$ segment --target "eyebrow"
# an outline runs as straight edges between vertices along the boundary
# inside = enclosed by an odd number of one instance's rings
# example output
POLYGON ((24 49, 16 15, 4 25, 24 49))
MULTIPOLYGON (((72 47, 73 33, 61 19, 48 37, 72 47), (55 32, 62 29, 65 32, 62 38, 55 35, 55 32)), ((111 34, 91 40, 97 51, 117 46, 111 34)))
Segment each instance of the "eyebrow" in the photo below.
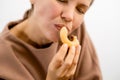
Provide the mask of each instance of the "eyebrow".
POLYGON ((80 4, 77 6, 83 7, 87 9, 90 7, 86 5, 81 3, 82 4, 80 4))
POLYGON ((81 3, 81 4, 78 5, 79 8, 83 8, 86 12, 89 7, 89 6, 86 5, 81 3))
POLYGON ((76 7, 82 9, 84 13, 88 10, 89 7, 86 5, 82 3, 78 4, 78 7, 76 7))

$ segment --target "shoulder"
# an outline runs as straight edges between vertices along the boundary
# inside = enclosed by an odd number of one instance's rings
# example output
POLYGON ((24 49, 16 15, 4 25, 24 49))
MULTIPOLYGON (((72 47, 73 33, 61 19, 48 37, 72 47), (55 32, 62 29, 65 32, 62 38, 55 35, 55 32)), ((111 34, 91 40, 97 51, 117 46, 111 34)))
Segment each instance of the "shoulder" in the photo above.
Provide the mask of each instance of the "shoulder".
POLYGON ((0 34, 0 80, 6 80, 2 78, 4 78, 4 75, 7 69, 6 68, 6 64, 8 66, 10 59, 9 61, 9 56, 11 51, 10 51, 8 46, 6 42, 3 38, 3 36, 2 38, 0 34))
POLYGON ((8 52, 8 46, 5 40, 0 37, 0 54, 7 52, 8 52))
POLYGON ((25 80, 25 77, 27 76, 23 76, 23 74, 26 75, 25 71, 24 73, 25 68, 23 66, 22 61, 21 63, 18 57, 17 59, 17 57, 13 50, 12 51, 12 47, 8 44, 7 40, 4 39, 0 37, 0 80, 10 79, 11 80, 25 80), (16 77, 15 75, 14 77, 15 74, 11 74, 13 73, 16 73, 16 77), (4 79, 1 79, 2 78, 4 79))
POLYGON ((0 66, 1 64, 1 63, 5 63, 9 61, 9 57, 10 57, 12 52, 11 47, 7 44, 6 40, 0 37, 0 66))
POLYGON ((10 52, 9 49, 10 51, 10 47, 8 43, 7 42, 7 38, 6 40, 7 35, 8 35, 6 31, 1 33, 0 34, 0 54, 3 53, 10 52))
POLYGON ((95 47, 94 48, 94 44, 90 36, 85 28, 83 26, 83 29, 81 29, 82 33, 81 31, 82 36, 81 37, 82 40, 81 43, 82 41, 81 46, 81 51, 79 59, 78 66, 76 71, 76 75, 74 76, 77 76, 78 79, 83 80, 102 80, 102 76, 101 72, 98 58, 95 47))

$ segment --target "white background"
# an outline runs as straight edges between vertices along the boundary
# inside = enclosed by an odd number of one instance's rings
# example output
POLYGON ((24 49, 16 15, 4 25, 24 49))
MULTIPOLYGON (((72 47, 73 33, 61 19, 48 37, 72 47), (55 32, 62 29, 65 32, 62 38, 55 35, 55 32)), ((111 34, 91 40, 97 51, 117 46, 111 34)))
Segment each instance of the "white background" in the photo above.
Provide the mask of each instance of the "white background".
MULTIPOLYGON (((102 72, 103 76, 103 80, 120 80, 120 57, 120 21, 120 1, 118 0, 95 0, 94 4, 92 6, 88 11, 85 17, 86 27, 92 39, 97 51, 99 59, 102 72)), ((21 19, 24 13, 30 6, 29 0, 1 0, 0 3, 0 32, 1 32, 3 28, 7 23, 7 22, 19 19, 20 17, 21 19)))

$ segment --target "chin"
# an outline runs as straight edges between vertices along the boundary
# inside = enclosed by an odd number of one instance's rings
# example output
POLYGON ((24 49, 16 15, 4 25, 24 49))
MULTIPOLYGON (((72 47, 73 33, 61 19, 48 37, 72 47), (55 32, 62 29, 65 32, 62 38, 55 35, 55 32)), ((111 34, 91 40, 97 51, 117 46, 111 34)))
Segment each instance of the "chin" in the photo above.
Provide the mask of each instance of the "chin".
POLYGON ((51 31, 53 32, 50 33, 46 36, 48 40, 52 41, 53 42, 58 42, 59 40, 59 36, 58 32, 51 31))
POLYGON ((59 41, 58 38, 52 38, 52 42, 58 42, 59 41))
POLYGON ((59 38, 57 37, 52 37, 51 36, 50 41, 54 42, 58 42, 59 40, 59 38))

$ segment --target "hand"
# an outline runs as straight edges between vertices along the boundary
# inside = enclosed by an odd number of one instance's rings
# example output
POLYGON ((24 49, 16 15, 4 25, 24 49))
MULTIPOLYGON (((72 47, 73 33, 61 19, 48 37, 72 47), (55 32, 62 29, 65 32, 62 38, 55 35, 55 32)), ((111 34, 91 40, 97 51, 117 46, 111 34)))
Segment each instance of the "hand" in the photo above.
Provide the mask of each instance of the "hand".
POLYGON ((57 53, 53 58, 49 65, 48 70, 47 76, 46 80, 67 80, 71 78, 74 74, 76 70, 77 65, 80 53, 81 48, 79 44, 77 47, 73 46, 72 46, 68 48, 68 45, 67 44, 63 44, 57 53))

